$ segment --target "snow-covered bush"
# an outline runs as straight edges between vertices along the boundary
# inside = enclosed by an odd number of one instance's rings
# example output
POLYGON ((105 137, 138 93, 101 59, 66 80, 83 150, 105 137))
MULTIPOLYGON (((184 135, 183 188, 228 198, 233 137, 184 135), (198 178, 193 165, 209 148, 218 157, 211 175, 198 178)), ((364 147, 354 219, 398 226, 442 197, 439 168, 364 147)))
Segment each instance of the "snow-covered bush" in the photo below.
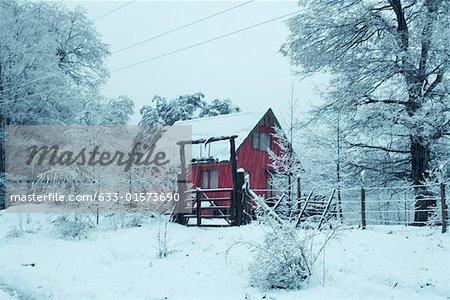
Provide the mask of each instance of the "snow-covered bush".
MULTIPOLYGON (((435 168, 430 171, 429 177, 425 183, 428 187, 428 190, 431 194, 432 198, 436 199, 436 207, 429 207, 429 209, 433 209, 433 211, 429 212, 426 225, 431 227, 438 226, 442 226, 442 209, 440 189, 440 183, 444 183, 449 182, 450 177, 448 176, 449 172, 450 160, 445 161, 440 161, 437 163, 435 168)), ((447 213, 447 222, 450 221, 450 215, 447 213)), ((447 189, 450 187, 446 184, 447 189)))
POLYGON ((162 219, 159 223, 158 227, 158 231, 156 235, 158 246, 157 244, 158 250, 158 257, 161 258, 167 257, 170 253, 168 245, 168 221, 162 221, 162 219))
POLYGON ((72 217, 64 215, 58 217, 52 222, 55 227, 55 230, 58 236, 65 239, 86 239, 89 232, 93 227, 93 224, 87 220, 84 219, 76 215, 72 217))
POLYGON ((10 239, 18 238, 22 236, 23 232, 24 231, 22 231, 16 227, 14 227, 8 231, 5 236, 5 238, 10 239))
POLYGON ((319 256, 325 249, 327 243, 334 235, 338 227, 336 227, 332 230, 328 230, 308 229, 300 229, 296 228, 295 224, 288 222, 283 222, 271 226, 271 231, 267 233, 263 244, 252 245, 257 252, 255 259, 251 264, 249 268, 251 284, 262 289, 300 289, 304 287, 310 277, 314 274, 315 264, 319 256))
POLYGON ((429 214, 426 225, 430 227, 440 226, 442 224, 441 211, 438 207, 437 209, 430 213, 429 214))
POLYGON ((258 248, 258 252, 254 261, 250 266, 251 284, 266 289, 276 288, 287 289, 299 289, 303 287, 306 280, 311 274, 310 266, 311 262, 308 258, 305 241, 296 239, 296 233, 292 230, 275 230, 268 233, 262 245, 258 248))
POLYGON ((141 227, 145 222, 145 215, 140 213, 133 213, 132 215, 127 218, 127 222, 125 223, 125 227, 141 227))
POLYGON ((254 261, 250 264, 249 268, 251 284, 264 289, 301 289, 306 283, 309 278, 313 275, 315 263, 319 256, 325 248, 327 243, 334 235, 338 227, 333 226, 334 230, 321 231, 317 225, 299 229, 295 221, 291 222, 287 221, 265 204, 264 200, 250 191, 252 197, 258 206, 259 217, 263 219, 262 225, 271 229, 266 235, 264 242, 261 244, 252 244, 252 248, 257 250, 256 256, 254 261))

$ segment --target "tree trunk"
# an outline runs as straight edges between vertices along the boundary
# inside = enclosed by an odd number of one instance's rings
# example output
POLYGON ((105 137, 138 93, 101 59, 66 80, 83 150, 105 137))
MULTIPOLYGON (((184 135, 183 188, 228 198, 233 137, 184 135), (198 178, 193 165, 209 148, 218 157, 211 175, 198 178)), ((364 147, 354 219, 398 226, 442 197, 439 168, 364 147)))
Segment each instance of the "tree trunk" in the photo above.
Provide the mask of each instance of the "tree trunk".
MULTIPOLYGON (((5 129, 4 122, 5 118, 4 117, 4 111, 3 113, 4 105, 0 103, 0 210, 5 208, 6 204, 5 199, 4 187, 5 171, 5 166, 4 143, 4 127, 5 129)), ((2 71, 2 66, 0 63, 0 93, 3 92, 2 71)))
POLYGON ((338 219, 342 221, 343 217, 341 193, 341 161, 340 146, 341 142, 340 129, 340 110, 338 111, 337 120, 337 150, 337 159, 336 168, 337 188, 337 192, 338 204, 337 202, 338 208, 338 219))
POLYGON ((5 197, 5 157, 4 148, 5 142, 4 137, 4 133, 3 116, 0 116, 0 210, 5 208, 6 204, 5 197))
POLYGON ((431 199, 431 194, 427 187, 423 185, 428 177, 430 152, 429 145, 425 142, 423 137, 411 136, 411 156, 412 178, 414 186, 416 203, 415 206, 416 213, 415 211, 414 221, 416 225, 424 225, 428 218, 428 212, 422 210, 427 210, 436 206, 436 201, 431 199))

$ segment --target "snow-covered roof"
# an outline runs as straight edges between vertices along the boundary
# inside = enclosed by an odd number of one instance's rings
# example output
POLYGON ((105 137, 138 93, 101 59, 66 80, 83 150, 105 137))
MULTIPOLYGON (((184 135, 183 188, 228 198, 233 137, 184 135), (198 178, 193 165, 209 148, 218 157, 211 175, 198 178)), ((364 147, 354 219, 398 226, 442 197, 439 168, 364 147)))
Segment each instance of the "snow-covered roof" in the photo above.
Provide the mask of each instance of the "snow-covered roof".
MULTIPOLYGON (((196 119, 184 121, 178 121, 173 125, 188 125, 192 127, 192 140, 205 139, 216 137, 237 135, 238 136, 235 141, 237 150, 241 144, 242 144, 265 114, 266 114, 267 110, 263 111, 253 112, 243 112, 196 119)), ((192 145, 192 158, 197 159, 203 159, 212 157, 221 161, 229 160, 230 153, 229 146, 229 140, 214 142, 206 145, 202 144, 196 145, 192 145)))

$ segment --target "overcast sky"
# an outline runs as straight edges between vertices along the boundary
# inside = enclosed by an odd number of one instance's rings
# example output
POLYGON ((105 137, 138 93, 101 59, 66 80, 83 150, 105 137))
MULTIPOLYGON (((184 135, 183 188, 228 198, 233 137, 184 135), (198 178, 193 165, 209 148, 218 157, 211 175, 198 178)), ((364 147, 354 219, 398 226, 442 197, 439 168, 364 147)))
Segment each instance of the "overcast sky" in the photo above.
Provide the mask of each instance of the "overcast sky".
MULTIPOLYGON (((316 91, 317 85, 323 83, 323 76, 302 80, 292 75, 292 70, 287 59, 279 53, 280 47, 287 38, 288 30, 283 19, 203 45, 124 70, 112 73, 109 81, 104 88, 105 95, 115 97, 123 94, 131 96, 136 106, 136 113, 131 123, 137 123, 140 118, 138 111, 143 105, 149 104, 155 94, 169 98, 200 91, 206 95, 206 100, 229 98, 244 111, 254 111, 272 107, 282 120, 286 115, 286 105, 291 84, 294 84, 303 109, 318 99, 316 91)), ((109 44, 112 52, 121 48, 231 7, 244 2, 224 1, 137 1, 94 21, 105 42, 109 44)), ((112 70, 163 54, 237 30, 244 27, 268 20, 297 10, 296 1, 255 1, 203 22, 186 28, 174 33, 111 56, 108 63, 112 70)), ((70 7, 80 5, 87 9, 89 17, 94 19, 128 2, 114 1, 71 1, 66 3, 70 7)))

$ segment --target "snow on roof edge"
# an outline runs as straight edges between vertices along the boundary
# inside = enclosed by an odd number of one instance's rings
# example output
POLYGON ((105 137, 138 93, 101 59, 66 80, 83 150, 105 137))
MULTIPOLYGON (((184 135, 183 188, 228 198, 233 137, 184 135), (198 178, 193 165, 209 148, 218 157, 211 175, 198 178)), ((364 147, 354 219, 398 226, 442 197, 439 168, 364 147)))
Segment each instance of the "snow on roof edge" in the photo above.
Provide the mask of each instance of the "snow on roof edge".
MULTIPOLYGON (((173 126, 180 125, 185 125, 192 126, 192 139, 194 140, 211 138, 212 137, 239 135, 236 139, 236 151, 240 147, 257 125, 260 120, 271 110, 269 108, 263 111, 243 112, 207 117, 175 122, 173 126)), ((211 143, 206 149, 206 145, 192 145, 192 152, 193 158, 204 158, 213 157, 218 159, 221 161, 227 160, 229 155, 229 143, 211 143)))
POLYGON ((173 124, 176 125, 185 125, 186 123, 201 122, 202 122, 215 119, 228 118, 242 115, 247 114, 261 114, 261 118, 271 109, 269 108, 268 108, 264 110, 253 111, 239 112, 237 113, 225 114, 214 116, 197 118, 188 120, 177 121, 173 124))

